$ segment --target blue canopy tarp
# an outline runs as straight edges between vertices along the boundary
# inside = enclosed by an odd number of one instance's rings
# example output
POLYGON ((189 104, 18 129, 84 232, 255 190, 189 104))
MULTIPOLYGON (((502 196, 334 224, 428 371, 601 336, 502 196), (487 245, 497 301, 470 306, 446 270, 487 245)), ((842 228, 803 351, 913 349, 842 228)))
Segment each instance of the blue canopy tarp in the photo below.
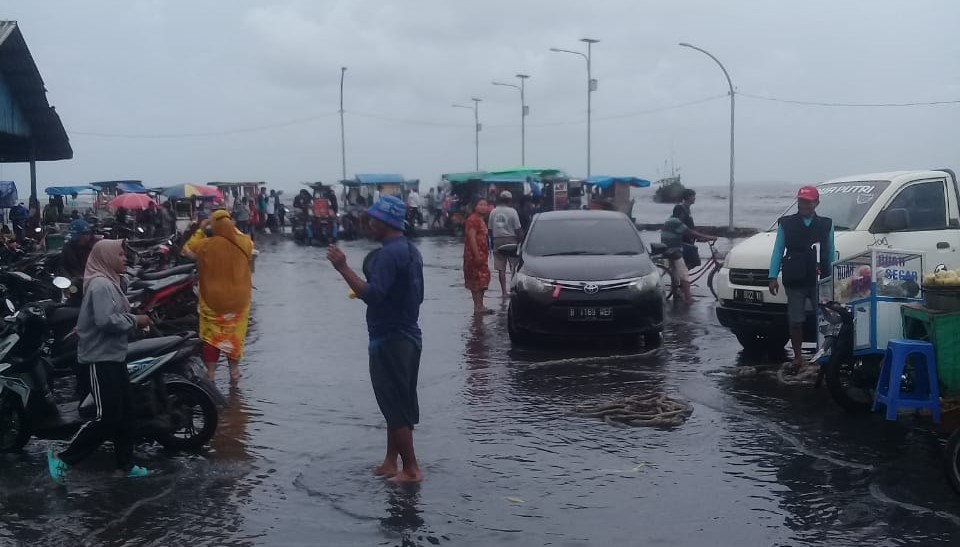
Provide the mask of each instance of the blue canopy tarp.
POLYGON ((18 191, 15 182, 11 181, 0 181, 0 208, 9 208, 15 206, 18 201, 18 191))
POLYGON ((88 185, 80 185, 76 186, 49 187, 45 189, 45 194, 52 196, 69 196, 86 192, 96 192, 96 189, 88 185))
POLYGON ((632 177, 593 176, 584 180, 584 183, 593 185, 599 188, 604 189, 612 187, 616 183, 624 183, 634 187, 642 188, 649 187, 651 184, 649 180, 632 177))
POLYGON ((357 174, 355 177, 355 182, 364 185, 391 184, 403 184, 408 181, 401 175, 399 174, 357 174))
POLYGON ((114 189, 119 192, 130 193, 148 193, 148 189, 142 186, 142 182, 138 180, 123 180, 119 181, 107 181, 90 183, 90 186, 100 190, 112 190, 114 189))

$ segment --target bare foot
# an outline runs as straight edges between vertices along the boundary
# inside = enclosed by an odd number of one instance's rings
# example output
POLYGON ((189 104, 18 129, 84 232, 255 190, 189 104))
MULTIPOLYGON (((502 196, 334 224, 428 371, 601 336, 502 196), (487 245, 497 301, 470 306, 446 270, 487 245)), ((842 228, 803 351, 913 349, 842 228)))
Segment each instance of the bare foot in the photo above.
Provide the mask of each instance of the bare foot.
POLYGON ((388 482, 399 485, 404 484, 415 484, 421 482, 423 479, 423 475, 419 468, 412 469, 405 469, 401 472, 388 479, 388 482))
POLYGON ((395 463, 391 464, 385 463, 374 468, 373 473, 377 476, 390 477, 394 477, 399 473, 399 469, 395 463))
POLYGON ((238 367, 234 366, 230 368, 230 379, 231 383, 235 384, 238 382, 242 375, 238 367))

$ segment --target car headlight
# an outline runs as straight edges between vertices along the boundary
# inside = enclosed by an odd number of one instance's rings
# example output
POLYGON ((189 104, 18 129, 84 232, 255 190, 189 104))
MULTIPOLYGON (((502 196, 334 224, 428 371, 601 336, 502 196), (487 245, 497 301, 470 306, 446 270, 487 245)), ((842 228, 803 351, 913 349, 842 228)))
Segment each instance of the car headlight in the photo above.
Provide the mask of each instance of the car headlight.
POLYGON ((516 281, 517 289, 529 293, 547 293, 551 291, 553 287, 549 284, 538 278, 526 275, 518 272, 516 275, 516 281))
POLYGON ((630 287, 640 292, 644 292, 650 290, 661 290, 661 280, 659 271, 655 269, 654 271, 649 274, 638 278, 631 283, 630 287))

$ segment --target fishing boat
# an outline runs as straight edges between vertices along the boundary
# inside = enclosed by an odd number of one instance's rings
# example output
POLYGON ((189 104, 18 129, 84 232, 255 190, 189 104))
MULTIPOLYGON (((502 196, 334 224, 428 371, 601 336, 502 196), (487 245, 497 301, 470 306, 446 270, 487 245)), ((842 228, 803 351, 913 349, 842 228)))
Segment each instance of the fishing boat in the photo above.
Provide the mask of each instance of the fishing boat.
POLYGON ((671 165, 670 174, 656 181, 656 189, 652 200, 658 203, 678 203, 685 188, 681 181, 680 173, 671 165))

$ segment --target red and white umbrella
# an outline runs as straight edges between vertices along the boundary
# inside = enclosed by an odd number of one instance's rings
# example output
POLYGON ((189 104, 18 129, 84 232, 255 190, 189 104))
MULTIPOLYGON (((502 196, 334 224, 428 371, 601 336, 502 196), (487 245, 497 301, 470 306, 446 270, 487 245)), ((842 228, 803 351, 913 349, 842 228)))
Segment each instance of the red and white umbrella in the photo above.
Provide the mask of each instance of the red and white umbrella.
POLYGON ((156 203, 152 198, 145 194, 129 193, 125 193, 111 200, 107 205, 114 210, 122 208, 129 210, 143 210, 156 207, 156 203))

